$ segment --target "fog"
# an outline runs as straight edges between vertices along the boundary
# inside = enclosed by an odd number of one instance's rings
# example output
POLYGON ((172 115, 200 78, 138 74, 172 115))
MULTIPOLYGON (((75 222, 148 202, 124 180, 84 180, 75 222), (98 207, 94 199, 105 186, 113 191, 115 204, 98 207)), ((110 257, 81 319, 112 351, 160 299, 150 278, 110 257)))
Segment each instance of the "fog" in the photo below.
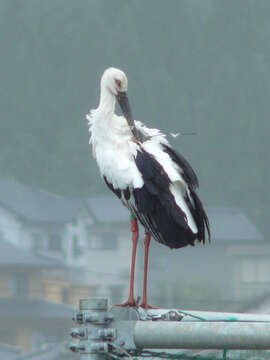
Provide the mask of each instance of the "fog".
MULTIPOLYGON (((35 0, 0 0, 1 85, 0 108, 0 331, 0 352, 7 360, 34 351, 54 351, 59 344, 59 354, 52 359, 72 359, 71 355, 63 355, 73 314, 80 298, 95 296, 108 297, 112 304, 125 300, 128 292, 131 247, 128 212, 104 184, 91 154, 85 114, 98 103, 100 77, 107 67, 113 66, 124 70, 129 80, 129 97, 135 119, 143 121, 147 126, 159 128, 167 134, 181 132, 179 137, 170 139, 171 144, 188 159, 198 176, 200 183, 199 194, 209 215, 212 234, 212 243, 173 251, 153 241, 150 248, 149 301, 159 307, 220 311, 240 311, 269 312, 270 254, 268 217, 270 209, 269 175, 270 51, 269 1, 235 0, 218 1, 210 0, 150 0, 146 1, 64 0, 47 1, 35 0)), ((143 246, 140 240, 136 277, 136 296, 142 295, 143 246)))

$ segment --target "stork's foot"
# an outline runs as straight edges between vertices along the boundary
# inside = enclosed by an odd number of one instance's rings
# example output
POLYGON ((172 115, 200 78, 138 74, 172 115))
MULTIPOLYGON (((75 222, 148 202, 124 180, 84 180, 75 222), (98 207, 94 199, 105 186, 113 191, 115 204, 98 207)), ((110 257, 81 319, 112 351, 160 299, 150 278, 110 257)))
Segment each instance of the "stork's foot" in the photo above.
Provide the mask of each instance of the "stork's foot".
POLYGON ((157 307, 149 305, 147 302, 142 302, 140 305, 140 307, 144 308, 145 310, 150 309, 157 309, 157 307))
POLYGON ((126 307, 137 307, 139 306, 138 302, 139 304, 139 299, 136 301, 134 297, 132 298, 127 298, 129 299, 125 302, 120 304, 116 304, 115 306, 126 307))

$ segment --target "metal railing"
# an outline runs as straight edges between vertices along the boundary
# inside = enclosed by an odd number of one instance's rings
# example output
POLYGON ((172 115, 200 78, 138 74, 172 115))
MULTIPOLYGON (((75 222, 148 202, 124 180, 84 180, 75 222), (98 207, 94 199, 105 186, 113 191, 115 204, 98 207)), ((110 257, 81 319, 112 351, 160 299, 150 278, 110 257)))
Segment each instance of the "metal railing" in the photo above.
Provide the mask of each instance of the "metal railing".
POLYGON ((71 330, 71 336, 78 341, 70 346, 71 350, 80 353, 82 359, 89 359, 101 360, 107 357, 116 358, 126 356, 138 355, 143 349, 232 349, 261 350, 270 349, 270 315, 233 313, 224 313, 197 311, 185 311, 174 309, 153 309, 145 310, 141 308, 124 308, 115 306, 108 310, 108 299, 95 299, 80 300, 80 308, 74 319, 77 324, 77 328, 71 330))

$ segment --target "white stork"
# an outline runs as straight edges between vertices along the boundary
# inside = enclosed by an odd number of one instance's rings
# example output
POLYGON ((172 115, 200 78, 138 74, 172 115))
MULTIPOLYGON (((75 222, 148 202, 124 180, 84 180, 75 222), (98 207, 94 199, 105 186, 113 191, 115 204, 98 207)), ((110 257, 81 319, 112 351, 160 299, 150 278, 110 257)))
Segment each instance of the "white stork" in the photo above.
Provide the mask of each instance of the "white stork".
POLYGON ((103 74, 101 79, 100 100, 98 107, 85 116, 88 122, 93 155, 97 163, 101 174, 110 190, 114 192, 131 213, 131 227, 133 244, 129 295, 128 300, 121 306, 137 306, 134 295, 134 274, 137 243, 139 234, 137 220, 142 224, 145 230, 144 246, 145 244, 143 297, 141 306, 145 308, 150 307, 147 302, 147 280, 148 254, 151 235, 156 241, 173 249, 184 247, 188 245, 194 246, 196 240, 205 243, 205 234, 206 228, 210 239, 210 232, 208 218, 196 191, 199 184, 197 177, 191 166, 184 157, 172 149, 165 135, 158 130, 146 127, 139 121, 134 121, 132 115, 127 95, 128 80, 124 72, 115 68, 108 68, 103 74), (116 98, 124 115, 118 117, 115 113, 115 106, 116 98))

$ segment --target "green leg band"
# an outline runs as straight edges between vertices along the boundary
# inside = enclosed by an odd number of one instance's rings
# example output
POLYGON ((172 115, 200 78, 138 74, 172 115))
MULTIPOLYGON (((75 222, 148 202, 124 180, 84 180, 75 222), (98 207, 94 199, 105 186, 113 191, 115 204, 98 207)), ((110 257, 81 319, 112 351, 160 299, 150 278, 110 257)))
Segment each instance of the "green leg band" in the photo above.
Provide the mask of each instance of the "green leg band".
POLYGON ((137 219, 136 216, 134 216, 131 212, 130 215, 130 220, 136 220, 137 219))

